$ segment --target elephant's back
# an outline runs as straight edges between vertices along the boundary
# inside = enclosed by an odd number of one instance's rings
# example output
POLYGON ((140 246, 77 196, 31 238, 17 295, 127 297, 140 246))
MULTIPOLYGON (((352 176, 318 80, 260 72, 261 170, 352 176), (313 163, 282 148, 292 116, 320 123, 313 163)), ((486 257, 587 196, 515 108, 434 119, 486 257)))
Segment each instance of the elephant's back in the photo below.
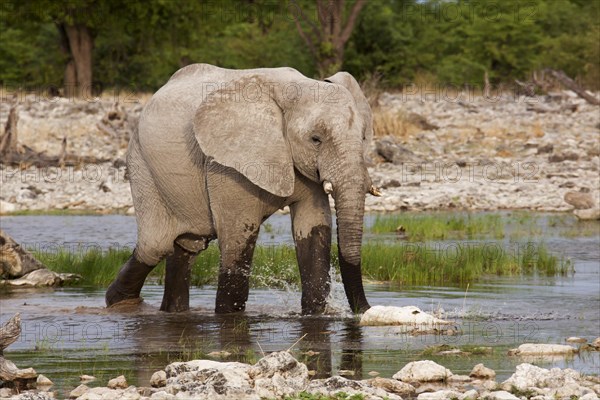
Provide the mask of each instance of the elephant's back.
POLYGON ((175 217, 178 223, 171 228, 181 233, 196 233, 199 228, 205 235, 212 219, 208 206, 208 200, 205 191, 204 156, 194 138, 192 123, 194 114, 201 101, 195 93, 198 86, 186 84, 182 79, 167 82, 146 104, 139 120, 137 134, 132 140, 138 151, 140 165, 147 170, 150 182, 132 180, 132 187, 136 185, 152 187, 144 192, 164 205, 167 214, 175 217))

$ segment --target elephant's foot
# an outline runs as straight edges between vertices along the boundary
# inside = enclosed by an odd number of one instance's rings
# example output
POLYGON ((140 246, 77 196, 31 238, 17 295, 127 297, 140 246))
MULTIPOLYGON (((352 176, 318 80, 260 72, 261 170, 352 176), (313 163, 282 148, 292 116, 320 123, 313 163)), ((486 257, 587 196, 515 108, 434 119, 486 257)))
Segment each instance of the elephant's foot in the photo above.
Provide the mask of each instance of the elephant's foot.
POLYGON ((302 315, 319 315, 324 313, 325 312, 327 303, 325 302, 313 303, 315 302, 308 303, 302 302, 302 315))
POLYGON ((155 266, 150 266, 139 261, 132 255, 122 267, 116 279, 111 284, 107 290, 105 297, 107 308, 123 301, 140 298, 141 289, 147 276, 155 266))
POLYGON ((161 304, 160 311, 169 312, 184 312, 189 310, 189 299, 182 299, 180 296, 179 298, 167 300, 164 297, 161 304))
POLYGON ((245 311, 246 302, 248 298, 249 290, 249 277, 245 274, 237 274, 221 273, 219 276, 219 281, 216 298, 215 313, 220 314, 232 313, 245 311))

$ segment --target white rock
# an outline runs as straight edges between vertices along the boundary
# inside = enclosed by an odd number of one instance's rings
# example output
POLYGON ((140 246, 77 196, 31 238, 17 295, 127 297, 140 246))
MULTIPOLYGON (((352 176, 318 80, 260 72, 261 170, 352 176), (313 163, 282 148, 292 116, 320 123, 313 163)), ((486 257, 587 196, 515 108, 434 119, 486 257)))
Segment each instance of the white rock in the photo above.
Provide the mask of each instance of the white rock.
POLYGON ((76 398, 81 396, 89 390, 89 386, 88 388, 87 386, 82 384, 83 385, 80 385, 71 391, 69 395, 70 398, 76 398))
MULTIPOLYGON (((8 397, 12 400, 55 400, 54 393, 52 392, 44 392, 28 391, 24 391, 10 397, 8 397)), ((3 396, 2 399, 6 399, 3 396)))
POLYGON ((157 371, 151 376, 150 381, 150 385, 153 387, 163 387, 166 385, 167 377, 166 372, 162 370, 158 371, 157 371))
POLYGON ((108 381, 108 388, 113 389, 124 389, 128 387, 128 385, 126 379, 123 375, 122 375, 108 381))
POLYGON ((168 378, 179 375, 184 372, 192 372, 210 369, 215 369, 219 370, 226 369, 246 369, 250 368, 250 365, 237 362, 221 362, 210 360, 193 360, 186 362, 175 362, 168 365, 165 369, 166 374, 168 378))
POLYGON ((484 380, 479 384, 482 388, 486 390, 491 391, 495 390, 498 386, 498 383, 494 380, 486 380, 488 379, 484 380))
POLYGON ((361 394, 365 399, 374 400, 380 400, 384 399, 395 400, 402 400, 402 398, 395 394, 389 393, 382 389, 371 387, 362 382, 351 380, 339 376, 335 376, 324 380, 317 379, 310 382, 306 390, 309 394, 334 397, 339 393, 345 393, 348 397, 361 394))
POLYGON ((476 390, 472 389, 462 394, 459 398, 461 400, 474 400, 478 399, 479 395, 479 394, 476 390))
POLYGON ((577 349, 573 347, 568 345, 552 344, 528 344, 521 344, 517 349, 511 351, 510 353, 516 355, 568 355, 576 353, 577 349))
POLYGON ((289 396, 304 390, 308 384, 308 370, 305 364, 298 362, 288 351, 281 351, 272 353, 262 358, 248 370, 249 377, 254 380, 254 387, 257 394, 262 397, 280 397, 289 396))
POLYGON ((567 344, 568 343, 586 343, 587 341, 587 339, 578 337, 570 337, 566 339, 567 344))
POLYGON ((81 382, 90 382, 96 380, 96 377, 83 374, 85 375, 81 375, 79 378, 81 382))
POLYGON ((175 395, 168 393, 164 391, 160 391, 152 394, 153 395, 149 397, 152 399, 155 400, 173 400, 177 397, 175 395))
POLYGON ((419 400, 440 400, 457 399, 461 397, 461 393, 451 390, 439 390, 441 391, 423 393, 419 394, 417 398, 419 400))
POLYGON ((513 387, 519 390, 526 390, 532 388, 539 388, 562 389, 566 387, 571 389, 574 384, 577 388, 581 379, 581 375, 577 372, 571 369, 566 369, 562 370, 558 368, 554 368, 550 370, 538 367, 527 363, 524 363, 517 366, 515 372, 511 377, 504 381, 501 385, 504 390, 511 390, 513 387))
POLYGON ((489 379, 493 379, 496 375, 495 371, 491 369, 486 367, 482 364, 481 363, 479 364, 475 365, 470 374, 470 376, 476 378, 489 379))
POLYGON ((576 217, 581 220, 600 220, 600 208, 589 208, 591 209, 578 210, 574 210, 573 212, 576 217))
POLYGON ((451 371, 440 365, 430 360, 419 361, 411 362, 404 366, 400 371, 393 375, 393 378, 405 382, 422 382, 443 381, 453 375, 451 371))
POLYGON ((400 325, 419 326, 429 328, 434 328, 440 325, 450 325, 454 323, 440 319, 424 312, 417 307, 413 306, 398 307, 390 306, 373 306, 364 313, 361 318, 360 325, 365 326, 400 325))
POLYGON ((231 354, 230 352, 224 350, 222 351, 214 351, 207 354, 207 356, 215 358, 227 358, 232 355, 231 354))
POLYGON ((506 391, 497 391, 489 393, 485 398, 487 400, 520 400, 519 398, 510 393, 506 391))
POLYGON ((0 201, 0 214, 6 214, 11 213, 17 211, 17 206, 14 204, 1 200, 0 201))
POLYGON ((45 376, 41 374, 39 374, 36 381, 37 386, 52 386, 53 384, 53 383, 50 379, 45 376))
POLYGON ((56 273, 47 269, 43 268, 31 272, 17 279, 7 280, 2 281, 2 283, 14 286, 32 286, 36 287, 47 286, 53 286, 57 284, 61 281, 60 276, 56 273))
MULTIPOLYGON (((191 384, 187 386, 192 390, 188 392, 190 399, 206 399, 225 400, 236 399, 257 400, 261 398, 255 392, 251 384, 249 376, 243 370, 230 368, 224 368, 220 370, 204 370, 196 373, 200 379, 193 379, 191 384), (202 386, 197 384, 202 382, 202 386)), ((175 396, 186 398, 180 392, 175 396)))
MULTIPOLYGON (((94 392, 88 391, 82 395, 77 398, 76 400, 99 400, 112 399, 116 399, 117 395, 116 394, 112 396, 108 395, 105 398, 100 394, 94 392)), ((120 395, 118 398, 120 399, 120 395)))
POLYGON ((415 393, 416 389, 411 385, 407 383, 394 379, 376 377, 376 378, 363 381, 368 385, 385 390, 387 392, 397 394, 401 396, 411 396, 415 393))
POLYGON ((580 397, 579 400, 597 400, 599 399, 597 395, 594 393, 589 393, 580 397))

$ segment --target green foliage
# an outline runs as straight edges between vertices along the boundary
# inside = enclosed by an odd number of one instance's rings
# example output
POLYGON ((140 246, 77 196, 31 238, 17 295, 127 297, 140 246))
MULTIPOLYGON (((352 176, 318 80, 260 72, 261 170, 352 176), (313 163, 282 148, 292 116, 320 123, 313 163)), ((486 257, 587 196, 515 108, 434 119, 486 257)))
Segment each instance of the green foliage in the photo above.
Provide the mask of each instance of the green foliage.
MULTIPOLYGON (((317 73, 314 60, 296 28, 292 8, 288 0, 224 0, 217 2, 138 0, 123 2, 92 0, 67 1, 33 0, 27 2, 8 0, 3 3, 0 16, 0 83, 8 86, 38 87, 42 85, 61 85, 67 55, 61 50, 57 24, 83 24, 90 29, 94 38, 93 62, 94 80, 105 88, 126 87, 130 90, 156 90, 179 68, 193 62, 204 62, 232 68, 291 66, 311 77, 317 73)), ((380 0, 367 2, 346 48, 343 65, 334 67, 348 70, 360 79, 376 73, 382 75, 384 85, 397 86, 421 80, 459 86, 465 84, 481 85, 485 71, 492 83, 512 83, 515 78, 525 79, 532 71, 548 67, 562 70, 594 89, 600 86, 600 1, 562 0, 500 1, 380 0)), ((297 0, 297 4, 311 20, 315 20, 315 4, 309 0, 297 0)), ((333 53, 332 44, 325 39, 317 50, 324 57, 333 53)))

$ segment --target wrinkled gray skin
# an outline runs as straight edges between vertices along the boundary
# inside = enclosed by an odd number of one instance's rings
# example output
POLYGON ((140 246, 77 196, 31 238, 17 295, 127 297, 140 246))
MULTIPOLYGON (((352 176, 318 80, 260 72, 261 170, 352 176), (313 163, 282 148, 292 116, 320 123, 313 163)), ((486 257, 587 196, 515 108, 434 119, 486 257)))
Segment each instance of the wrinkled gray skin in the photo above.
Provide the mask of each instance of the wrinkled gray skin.
POLYGON ((365 149, 372 136, 371 110, 355 79, 347 73, 340 72, 324 81, 310 80, 292 68, 229 70, 203 64, 194 64, 179 70, 151 99, 142 112, 137 133, 131 138, 127 160, 138 227, 138 239, 136 249, 107 291, 106 300, 108 307, 125 299, 138 298, 146 276, 160 260, 167 258, 164 296, 161 311, 186 311, 189 307, 189 283, 191 266, 195 258, 213 239, 218 238, 221 256, 216 303, 216 313, 243 311, 248 297, 251 259, 261 223, 278 209, 289 205, 302 283, 302 310, 305 315, 323 313, 330 288, 331 213, 325 187, 332 193, 336 209, 341 275, 350 306, 357 313, 369 308, 362 284, 360 259, 365 195, 371 186, 364 159, 365 149))

